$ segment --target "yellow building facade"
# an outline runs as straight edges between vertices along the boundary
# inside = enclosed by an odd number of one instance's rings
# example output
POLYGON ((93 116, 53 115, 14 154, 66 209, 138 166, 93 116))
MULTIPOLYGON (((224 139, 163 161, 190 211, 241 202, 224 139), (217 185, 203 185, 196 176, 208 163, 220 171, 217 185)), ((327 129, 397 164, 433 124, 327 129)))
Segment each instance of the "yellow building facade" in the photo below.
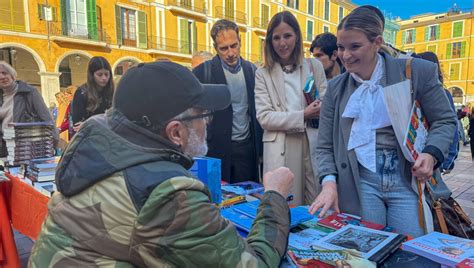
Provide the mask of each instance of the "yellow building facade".
POLYGON ((455 102, 459 104, 464 103, 474 102, 474 15, 472 11, 464 13, 460 11, 453 10, 447 13, 414 16, 407 20, 398 21, 401 28, 397 35, 396 46, 402 50, 418 53, 429 51, 436 53, 440 61, 441 69, 443 73, 445 86, 453 95, 455 102))
POLYGON ((170 60, 189 66, 193 52, 204 51, 215 53, 210 35, 210 31, 214 22, 222 18, 235 21, 239 26, 242 46, 241 51, 243 57, 253 62, 263 62, 263 43, 270 18, 279 11, 288 10, 295 14, 300 24, 304 39, 305 48, 309 48, 313 37, 322 32, 335 32, 338 22, 356 6, 349 1, 339 0, 280 0, 276 1, 264 0, 254 1, 246 0, 7 0, 0 0, 0 59, 9 62, 18 71, 18 78, 32 84, 39 89, 47 104, 56 102, 55 94, 70 85, 79 86, 86 81, 88 60, 94 56, 103 56, 108 59, 112 67, 116 80, 130 67, 137 63, 158 60, 170 60))

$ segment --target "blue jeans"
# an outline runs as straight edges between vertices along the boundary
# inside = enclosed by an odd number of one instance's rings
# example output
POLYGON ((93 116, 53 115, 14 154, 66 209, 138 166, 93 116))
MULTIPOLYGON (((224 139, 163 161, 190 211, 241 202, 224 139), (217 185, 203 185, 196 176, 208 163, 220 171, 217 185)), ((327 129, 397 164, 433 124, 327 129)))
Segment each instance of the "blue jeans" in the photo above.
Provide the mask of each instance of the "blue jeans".
POLYGON ((376 173, 372 172, 359 164, 360 184, 361 197, 360 195, 362 215, 363 219, 387 226, 393 227, 397 233, 406 234, 416 237, 423 235, 424 231, 419 224, 419 220, 418 195, 412 190, 410 179, 402 177, 402 172, 400 168, 398 156, 396 149, 378 149, 376 152, 376 173))

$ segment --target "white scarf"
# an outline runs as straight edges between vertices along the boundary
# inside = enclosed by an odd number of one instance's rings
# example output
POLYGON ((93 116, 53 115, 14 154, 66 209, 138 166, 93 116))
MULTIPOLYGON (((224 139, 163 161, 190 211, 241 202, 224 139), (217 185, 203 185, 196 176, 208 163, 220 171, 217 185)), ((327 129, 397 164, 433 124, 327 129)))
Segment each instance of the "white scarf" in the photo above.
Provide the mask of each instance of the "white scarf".
POLYGON ((390 119, 384 102, 383 89, 380 83, 384 70, 384 60, 382 56, 378 54, 377 62, 374 70, 371 76, 370 80, 364 80, 354 73, 351 73, 352 78, 361 84, 350 97, 342 116, 346 118, 354 118, 348 144, 348 150, 354 149, 359 163, 372 172, 376 172, 376 129, 386 127, 391 125, 390 119))

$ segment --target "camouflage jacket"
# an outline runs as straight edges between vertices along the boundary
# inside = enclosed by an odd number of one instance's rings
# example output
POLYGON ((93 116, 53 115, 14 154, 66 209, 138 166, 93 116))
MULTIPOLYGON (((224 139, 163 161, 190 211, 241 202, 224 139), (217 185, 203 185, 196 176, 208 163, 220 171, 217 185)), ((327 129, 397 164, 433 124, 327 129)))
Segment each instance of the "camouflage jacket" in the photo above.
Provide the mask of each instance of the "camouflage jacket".
POLYGON ((289 210, 285 199, 275 191, 265 193, 251 232, 246 240, 238 235, 234 226, 220 216, 220 209, 210 202, 209 192, 203 183, 193 178, 187 170, 192 164, 192 159, 178 151, 176 147, 162 138, 136 126, 117 111, 112 110, 103 115, 94 116, 84 123, 63 155, 57 170, 56 181, 59 193, 54 194, 48 205, 49 213, 32 251, 29 267, 215 267, 277 267, 286 251, 289 227, 289 210))

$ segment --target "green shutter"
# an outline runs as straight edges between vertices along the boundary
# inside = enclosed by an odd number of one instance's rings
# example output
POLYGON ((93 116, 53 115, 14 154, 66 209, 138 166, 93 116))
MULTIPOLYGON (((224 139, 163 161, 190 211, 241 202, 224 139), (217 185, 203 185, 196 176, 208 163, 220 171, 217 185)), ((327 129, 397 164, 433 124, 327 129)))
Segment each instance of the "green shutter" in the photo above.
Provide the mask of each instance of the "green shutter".
POLYGON ((89 39, 94 40, 98 40, 98 34, 97 19, 96 4, 96 0, 88 0, 86 1, 87 19, 87 26, 89 39))
POLYGON ((463 41, 461 44, 461 49, 460 56, 461 58, 465 57, 466 43, 466 41, 463 41))
POLYGON ((436 28, 436 40, 439 40, 440 38, 440 25, 438 25, 434 28, 436 28))
POLYGON ((138 47, 146 49, 147 47, 147 24, 146 13, 142 11, 138 11, 138 47))
POLYGON ((45 17, 44 12, 43 5, 41 4, 37 4, 38 8, 38 17, 40 20, 44 20, 45 17))
POLYGON ((55 22, 57 21, 57 9, 56 7, 52 7, 52 21, 55 22))
POLYGON ((61 0, 60 4, 61 6, 61 17, 62 25, 61 30, 62 28, 62 34, 66 36, 68 35, 68 24, 66 0, 61 0))
POLYGON ((197 27, 196 22, 193 22, 193 47, 194 51, 195 51, 199 50, 197 48, 198 41, 197 43, 197 27))
POLYGON ((452 43, 448 43, 447 45, 446 54, 446 59, 451 59, 452 57, 452 43))
POLYGON ((402 44, 403 46, 406 42, 406 31, 402 31, 402 44))
POLYGON ((423 40, 428 41, 429 41, 430 34, 429 31, 430 27, 425 27, 425 39, 423 40))
POLYGON ((414 28, 412 31, 412 43, 416 43, 416 31, 414 28))
POLYGON ((121 45, 123 44, 122 31, 122 26, 121 11, 121 7, 117 5, 116 4, 115 9, 116 25, 116 29, 117 45, 121 45))
POLYGON ((182 53, 189 53, 189 47, 188 24, 188 20, 184 19, 179 19, 180 31, 180 39, 179 52, 182 53))
POLYGON ((313 29, 313 23, 312 21, 308 21, 307 26, 307 41, 312 41, 313 29))
POLYGON ((463 34, 463 22, 461 21, 457 22, 455 22, 453 26, 453 37, 461 37, 463 34))

